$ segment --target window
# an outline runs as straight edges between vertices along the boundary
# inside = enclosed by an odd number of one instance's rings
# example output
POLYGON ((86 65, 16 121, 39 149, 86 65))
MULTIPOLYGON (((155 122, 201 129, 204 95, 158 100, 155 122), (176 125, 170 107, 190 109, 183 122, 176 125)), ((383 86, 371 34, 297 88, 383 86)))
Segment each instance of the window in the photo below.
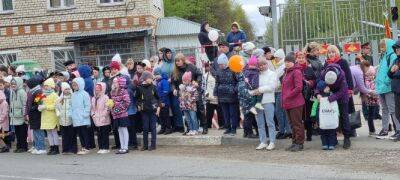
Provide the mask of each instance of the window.
POLYGON ((9 66, 12 62, 17 61, 17 56, 20 51, 0 51, 0 64, 2 64, 6 66, 9 66))
POLYGON ((8 13, 13 12, 13 0, 0 0, 0 13, 8 13))
POLYGON ((102 5, 119 5, 124 4, 124 1, 126 0, 98 0, 99 4, 102 5))
POLYGON ((74 0, 49 0, 48 3, 48 9, 66 9, 74 7, 74 0))
POLYGON ((52 61, 54 62, 54 67, 56 71, 65 71, 64 61, 65 62, 71 60, 75 60, 75 56, 74 52, 73 47, 66 47, 62 48, 53 48, 49 49, 51 50, 52 61))

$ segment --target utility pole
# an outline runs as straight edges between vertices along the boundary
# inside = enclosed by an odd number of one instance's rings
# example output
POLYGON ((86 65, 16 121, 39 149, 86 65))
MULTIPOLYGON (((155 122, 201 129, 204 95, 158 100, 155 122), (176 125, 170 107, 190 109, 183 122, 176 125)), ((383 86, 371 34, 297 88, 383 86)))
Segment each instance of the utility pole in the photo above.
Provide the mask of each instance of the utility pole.
POLYGON ((273 37, 273 44, 274 48, 278 49, 279 48, 278 29, 277 11, 277 1, 275 0, 270 0, 271 11, 272 17, 272 21, 273 37))
MULTIPOLYGON (((397 22, 397 19, 393 19, 392 17, 392 36, 393 40, 397 40, 398 38, 397 22)), ((393 13, 390 15, 394 16, 393 11, 394 8, 396 8, 396 16, 397 14, 397 10, 395 2, 395 0, 390 0, 391 12, 393 13)))

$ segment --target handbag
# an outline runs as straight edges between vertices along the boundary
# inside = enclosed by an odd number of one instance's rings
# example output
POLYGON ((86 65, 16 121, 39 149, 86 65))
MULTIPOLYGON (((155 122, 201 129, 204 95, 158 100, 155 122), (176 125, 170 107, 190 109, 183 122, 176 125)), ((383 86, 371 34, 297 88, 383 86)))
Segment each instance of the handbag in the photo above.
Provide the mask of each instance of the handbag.
POLYGON ((349 118, 349 122, 351 127, 351 129, 357 129, 361 127, 362 127, 361 118, 360 111, 357 111, 355 112, 351 114, 350 114, 349 118))

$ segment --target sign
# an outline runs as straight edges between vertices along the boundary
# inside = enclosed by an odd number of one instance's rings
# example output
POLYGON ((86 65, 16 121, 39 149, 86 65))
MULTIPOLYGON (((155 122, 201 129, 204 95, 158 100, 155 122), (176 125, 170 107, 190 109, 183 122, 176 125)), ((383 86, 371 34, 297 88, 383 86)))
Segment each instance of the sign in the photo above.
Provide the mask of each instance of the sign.
POLYGON ((348 43, 344 44, 343 48, 344 52, 348 54, 353 53, 360 53, 361 51, 361 43, 357 42, 356 43, 352 42, 350 43, 348 43))

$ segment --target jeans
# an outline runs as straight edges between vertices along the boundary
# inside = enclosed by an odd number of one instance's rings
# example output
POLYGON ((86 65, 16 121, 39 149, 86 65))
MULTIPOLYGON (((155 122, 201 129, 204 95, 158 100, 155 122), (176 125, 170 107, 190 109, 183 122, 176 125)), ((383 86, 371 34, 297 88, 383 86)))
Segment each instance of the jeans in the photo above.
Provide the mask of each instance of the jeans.
POLYGON ((277 118, 279 126, 279 133, 284 133, 291 134, 292 132, 291 127, 287 118, 285 112, 282 107, 281 104, 281 92, 276 92, 275 95, 275 115, 277 118))
POLYGON ((262 104, 264 109, 265 110, 257 110, 257 115, 256 117, 259 134, 260 143, 262 143, 266 144, 267 142, 266 131, 265 127, 265 123, 267 123, 268 131, 269 135, 270 143, 275 143, 276 137, 275 125, 274 118, 274 104, 272 103, 265 103, 267 104, 262 104))
POLYGON ((144 148, 148 148, 148 133, 150 130, 151 134, 151 147, 156 147, 156 123, 157 119, 154 112, 142 112, 143 128, 143 146, 144 148))
POLYGON ((217 104, 212 104, 208 102, 206 105, 206 111, 207 127, 210 128, 211 128, 212 124, 212 119, 214 115, 215 110, 217 111, 218 123, 220 127, 223 127, 224 125, 223 115, 221 107, 217 104))
POLYGON ((61 126, 62 145, 62 152, 65 153, 77 153, 77 137, 76 132, 73 126, 71 125, 69 126, 61 126))
POLYGON ((227 130, 228 131, 236 131, 236 129, 238 125, 238 109, 239 111, 238 103, 220 103, 224 116, 225 123, 225 127, 227 130))
POLYGON ((174 128, 183 128, 183 123, 182 112, 180 108, 179 99, 179 97, 177 96, 175 96, 171 93, 170 97, 171 101, 171 107, 174 119, 173 124, 174 122, 174 128))
POLYGON ((322 146, 336 146, 337 144, 337 142, 336 129, 331 129, 323 130, 321 129, 320 131, 322 146))
POLYGON ((184 110, 184 115, 187 122, 189 126, 189 130, 194 131, 198 131, 199 127, 199 124, 197 119, 196 112, 191 110, 184 110))
POLYGON ((36 129, 34 129, 33 132, 34 144, 34 148, 38 150, 46 150, 45 143, 45 134, 44 130, 36 129))
POLYGON ((98 127, 98 145, 100 150, 108 150, 109 148, 109 134, 111 129, 111 125, 104 125, 106 126, 102 126, 98 127))
POLYGON ((382 129, 388 131, 389 127, 389 124, 390 120, 389 118, 390 116, 396 128, 396 130, 400 130, 400 125, 397 118, 396 117, 395 112, 396 110, 394 93, 390 92, 392 93, 381 94, 380 96, 380 100, 382 108, 382 129))

